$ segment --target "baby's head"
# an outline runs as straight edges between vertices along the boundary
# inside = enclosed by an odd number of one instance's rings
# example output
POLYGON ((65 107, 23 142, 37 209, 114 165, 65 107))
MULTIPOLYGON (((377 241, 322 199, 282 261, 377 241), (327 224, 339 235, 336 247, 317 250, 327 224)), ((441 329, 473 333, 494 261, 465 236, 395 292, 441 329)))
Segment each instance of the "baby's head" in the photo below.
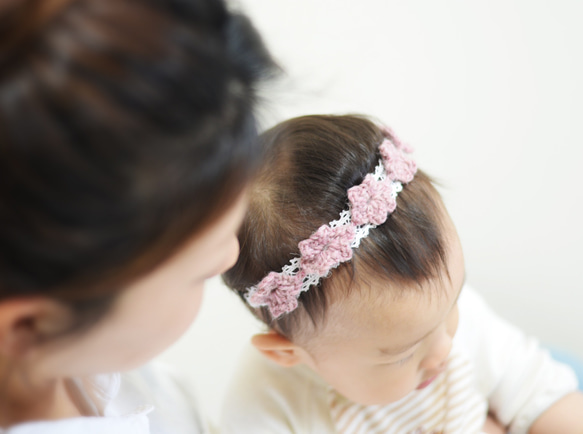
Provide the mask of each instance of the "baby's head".
MULTIPOLYGON (((457 326, 457 299, 464 280, 464 262, 458 236, 439 196, 427 175, 418 169, 412 181, 405 183, 396 200, 396 208, 383 223, 373 228, 352 251, 352 258, 332 269, 328 275, 299 295, 297 308, 280 315, 266 306, 251 308, 255 315, 271 328, 269 332, 254 337, 253 343, 267 357, 284 366, 302 363, 308 366, 340 393, 352 400, 364 404, 383 404, 396 401, 415 389, 425 386, 444 369, 457 326)), ((289 120, 274 127, 261 136, 270 156, 250 192, 250 206, 239 235, 241 254, 237 264, 224 275, 225 282, 243 297, 270 272, 280 272, 292 258, 300 256, 299 242, 307 239, 322 226, 339 219, 340 213, 348 208, 348 189, 362 183, 366 175, 374 172, 380 158, 379 147, 385 139, 398 144, 398 139, 366 118, 353 116, 307 116, 289 120)))

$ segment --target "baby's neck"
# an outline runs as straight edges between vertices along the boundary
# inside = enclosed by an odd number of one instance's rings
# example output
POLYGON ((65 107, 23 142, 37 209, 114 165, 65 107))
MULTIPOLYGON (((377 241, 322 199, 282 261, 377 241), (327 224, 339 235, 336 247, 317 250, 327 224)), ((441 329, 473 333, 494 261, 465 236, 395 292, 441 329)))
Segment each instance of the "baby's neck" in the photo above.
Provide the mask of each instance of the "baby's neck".
POLYGON ((81 416, 82 414, 68 392, 63 379, 55 379, 42 382, 34 382, 23 373, 16 369, 8 375, 0 377, 0 427, 6 428, 11 426, 30 421, 49 420, 55 420, 81 416))

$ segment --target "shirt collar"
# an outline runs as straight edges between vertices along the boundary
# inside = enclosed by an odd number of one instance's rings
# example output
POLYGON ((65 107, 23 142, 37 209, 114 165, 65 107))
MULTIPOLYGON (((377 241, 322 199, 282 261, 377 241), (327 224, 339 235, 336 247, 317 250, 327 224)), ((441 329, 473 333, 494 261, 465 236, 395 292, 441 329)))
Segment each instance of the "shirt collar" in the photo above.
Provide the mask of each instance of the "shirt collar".
POLYGON ((104 374, 82 379, 74 379, 75 383, 83 394, 83 398, 94 408, 98 416, 92 417, 81 417, 52 421, 46 421, 28 422, 11 427, 5 430, 0 427, 0 434, 85 434, 150 434, 148 415, 154 407, 150 405, 141 406, 124 415, 111 415, 108 409, 113 400, 119 393, 121 381, 121 376, 118 372, 112 374, 104 374))
POLYGON ((6 431, 0 431, 0 433, 11 434, 101 434, 105 433, 112 434, 150 434, 149 423, 147 415, 154 408, 151 406, 144 406, 127 415, 111 417, 82 417, 67 419, 56 421, 45 421, 24 423, 10 428, 6 431))

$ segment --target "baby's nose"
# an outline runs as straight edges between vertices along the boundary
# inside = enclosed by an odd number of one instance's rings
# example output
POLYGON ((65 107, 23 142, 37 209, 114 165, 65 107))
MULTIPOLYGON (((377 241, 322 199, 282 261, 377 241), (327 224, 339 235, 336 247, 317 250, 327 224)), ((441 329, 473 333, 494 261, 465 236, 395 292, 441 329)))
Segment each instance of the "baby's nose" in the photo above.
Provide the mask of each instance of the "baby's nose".
POLYGON ((438 337, 429 350, 427 355, 422 362, 421 368, 429 372, 440 372, 444 370, 447 362, 448 357, 452 347, 452 338, 445 332, 438 337))

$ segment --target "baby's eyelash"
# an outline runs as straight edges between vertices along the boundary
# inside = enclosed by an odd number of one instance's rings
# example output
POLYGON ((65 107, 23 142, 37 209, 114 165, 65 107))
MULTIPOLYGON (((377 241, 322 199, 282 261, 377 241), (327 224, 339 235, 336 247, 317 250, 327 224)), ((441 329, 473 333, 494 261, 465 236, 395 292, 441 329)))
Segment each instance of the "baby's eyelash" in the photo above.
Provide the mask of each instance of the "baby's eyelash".
POLYGON ((399 365, 399 366, 404 364, 411 359, 414 355, 414 353, 412 353, 412 354, 396 362, 394 362, 395 365, 399 365))

